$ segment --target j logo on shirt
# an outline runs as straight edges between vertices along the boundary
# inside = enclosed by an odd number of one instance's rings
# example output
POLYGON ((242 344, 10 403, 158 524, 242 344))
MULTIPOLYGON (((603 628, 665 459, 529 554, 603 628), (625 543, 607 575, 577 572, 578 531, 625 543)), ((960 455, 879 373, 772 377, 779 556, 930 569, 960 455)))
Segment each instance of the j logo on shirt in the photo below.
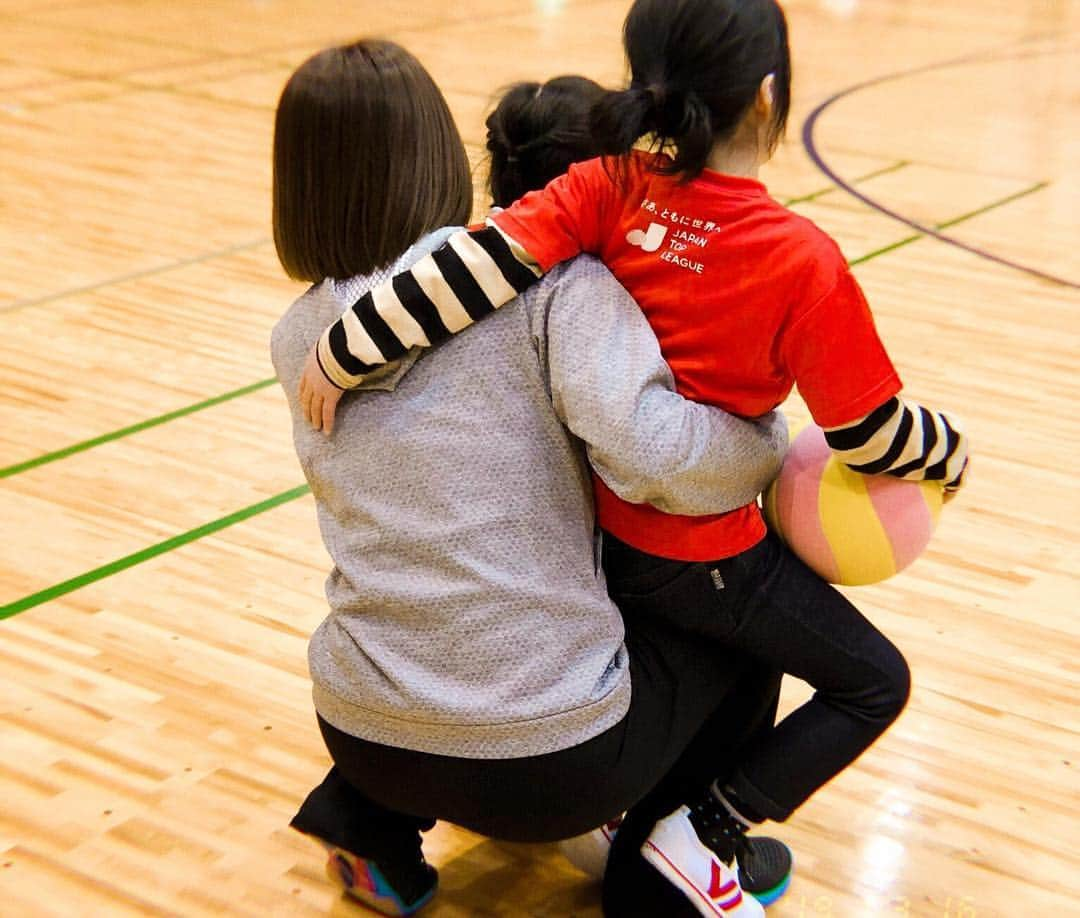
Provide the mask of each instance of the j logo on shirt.
POLYGON ((629 244, 640 247, 646 252, 654 252, 659 250, 667 234, 667 227, 660 224, 650 223, 648 230, 644 231, 637 229, 632 230, 626 235, 626 240, 629 244))

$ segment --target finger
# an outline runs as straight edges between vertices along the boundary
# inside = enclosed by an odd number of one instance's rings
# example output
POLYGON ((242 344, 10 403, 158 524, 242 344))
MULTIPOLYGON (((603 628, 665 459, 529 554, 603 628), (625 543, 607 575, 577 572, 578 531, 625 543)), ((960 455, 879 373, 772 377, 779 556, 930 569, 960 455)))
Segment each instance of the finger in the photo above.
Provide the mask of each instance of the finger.
POLYGON ((308 418, 310 424, 316 430, 320 430, 322 421, 322 408, 323 398, 321 394, 313 392, 310 403, 308 418))
POLYGON ((310 409, 312 394, 312 389, 307 383, 307 378, 305 374, 301 380, 299 395, 303 418, 310 423, 311 419, 310 409))
POLYGON ((323 399, 322 410, 322 428, 328 437, 332 432, 335 416, 337 399, 328 398, 323 399))

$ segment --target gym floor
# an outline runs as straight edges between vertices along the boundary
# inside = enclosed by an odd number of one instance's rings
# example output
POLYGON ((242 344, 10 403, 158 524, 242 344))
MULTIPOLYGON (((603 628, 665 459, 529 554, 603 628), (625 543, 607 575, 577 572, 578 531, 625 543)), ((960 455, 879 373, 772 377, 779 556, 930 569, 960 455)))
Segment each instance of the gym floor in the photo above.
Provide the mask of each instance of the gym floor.
MULTIPOLYGON (((497 90, 511 81, 579 72, 613 85, 624 75, 618 37, 629 0, 290 0, 0 0, 0 507, 0 915, 364 916, 324 878, 321 851, 286 827, 298 802, 328 766, 311 710, 305 639, 326 613, 321 584, 328 568, 268 357, 269 329, 302 287, 283 278, 270 237, 270 150, 275 102, 290 72, 315 50, 363 35, 389 36, 415 52, 445 91, 476 167, 477 214, 483 213, 483 118, 497 90)), ((1078 718, 1078 500, 1080 305, 1079 5, 1071 0, 789 0, 796 93, 787 141, 763 175, 773 194, 832 233, 852 262, 911 397, 962 415, 975 447, 969 487, 946 510, 928 553, 897 578, 849 595, 905 651, 915 673, 911 706, 884 739, 775 832, 796 850, 797 872, 788 895, 769 911, 777 917, 903 915, 948 918, 1077 914, 1078 718)), ((599 916, 598 889, 549 847, 504 845, 440 824, 425 845, 443 880, 430 916, 599 916)), ((784 690, 785 710, 807 695, 793 680, 784 690)), ((796 397, 786 407, 796 421, 807 413, 796 397)))

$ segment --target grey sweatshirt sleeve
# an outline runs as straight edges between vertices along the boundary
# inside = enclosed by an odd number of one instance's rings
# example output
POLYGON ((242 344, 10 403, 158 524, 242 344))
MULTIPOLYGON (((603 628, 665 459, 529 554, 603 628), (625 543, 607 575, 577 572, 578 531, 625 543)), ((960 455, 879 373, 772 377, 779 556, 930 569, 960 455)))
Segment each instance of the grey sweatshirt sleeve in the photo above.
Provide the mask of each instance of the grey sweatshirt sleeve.
POLYGON ((665 512, 683 515, 703 515, 730 511, 753 501, 779 472, 787 447, 787 427, 782 415, 775 411, 757 420, 743 420, 716 408, 689 401, 676 393, 674 379, 650 326, 631 297, 598 261, 584 255, 549 275, 538 287, 526 294, 535 342, 548 374, 552 403, 560 419, 585 443, 590 463, 606 484, 619 496, 632 503, 648 503, 665 512))

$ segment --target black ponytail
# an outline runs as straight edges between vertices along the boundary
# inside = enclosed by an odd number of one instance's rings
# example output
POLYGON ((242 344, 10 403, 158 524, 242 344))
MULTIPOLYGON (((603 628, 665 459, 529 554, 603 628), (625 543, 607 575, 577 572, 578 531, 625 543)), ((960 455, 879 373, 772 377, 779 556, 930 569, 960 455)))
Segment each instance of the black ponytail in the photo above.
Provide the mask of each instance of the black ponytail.
POLYGON ((653 131, 655 120, 655 98, 653 93, 645 87, 633 85, 625 90, 608 92, 597 103, 591 112, 591 126, 604 155, 621 155, 629 152, 640 137, 653 131))
POLYGON ((606 94, 593 109, 592 128, 602 153, 619 157, 628 153, 641 137, 650 137, 653 149, 670 157, 656 159, 655 171, 693 180, 705 167, 714 143, 730 138, 755 100, 764 77, 774 73, 774 119, 769 142, 775 143, 783 133, 790 105, 790 61, 785 16, 775 0, 636 0, 624 24, 624 45, 633 78, 628 90, 606 94))

